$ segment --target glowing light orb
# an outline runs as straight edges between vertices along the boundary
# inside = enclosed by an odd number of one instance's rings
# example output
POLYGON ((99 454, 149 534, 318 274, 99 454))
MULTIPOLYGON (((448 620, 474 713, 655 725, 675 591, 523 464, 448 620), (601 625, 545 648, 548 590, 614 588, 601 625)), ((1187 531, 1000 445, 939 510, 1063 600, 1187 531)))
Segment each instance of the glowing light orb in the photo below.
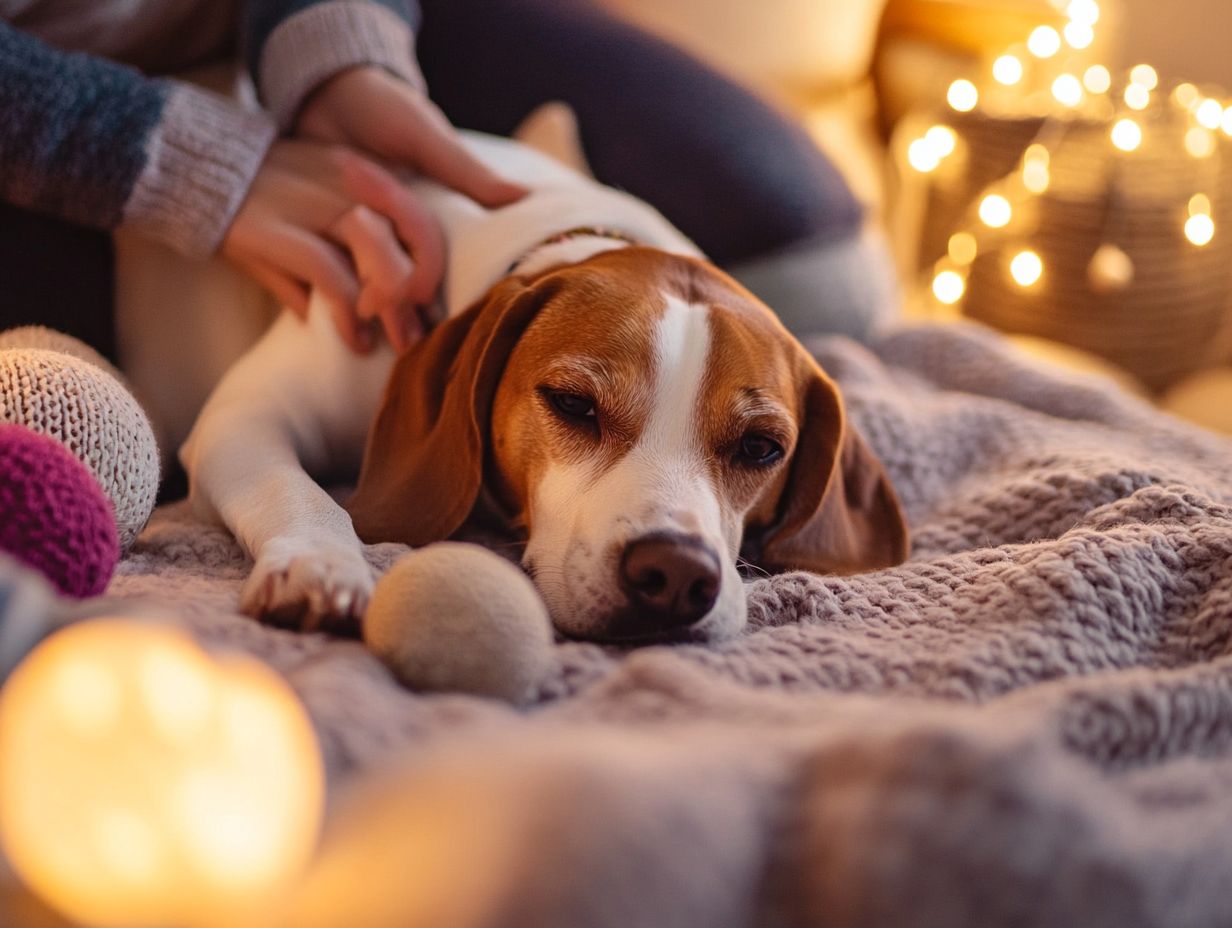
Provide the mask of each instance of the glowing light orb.
POLYGON ((1218 100, 1207 98, 1200 103, 1195 111, 1194 115, 1199 124, 1208 129, 1215 130, 1221 127, 1224 114, 1224 109, 1218 100))
POLYGON ((947 91, 947 101, 952 108, 959 112, 969 112, 975 109, 979 101, 979 91, 971 81, 964 79, 954 80, 947 91))
POLYGON ((1108 92, 1111 86, 1111 74, 1108 68, 1102 65, 1093 65, 1084 72, 1083 83, 1086 90, 1093 94, 1102 94, 1108 92))
POLYGON ((1126 152, 1132 152, 1138 149, 1142 143, 1143 139, 1142 129, 1134 120, 1126 118, 1117 121, 1112 128, 1110 135, 1113 144, 1119 149, 1126 152))
POLYGON ((1130 76, 1131 83, 1143 87, 1149 92, 1157 88, 1159 81, 1157 72, 1153 67, 1147 64, 1140 64, 1135 66, 1131 69, 1130 76))
POLYGON ((917 171, 924 173, 929 173, 935 170, 940 164, 940 158, 931 144, 924 138, 913 140, 908 147, 907 155, 908 163, 917 171))
POLYGON ((991 228, 1003 228, 1011 221, 1013 213, 1012 206, 1005 197, 997 194, 990 194, 981 201, 978 212, 981 220, 991 228))
POLYGON ((1088 267, 1087 273, 1090 286, 1096 293, 1109 293, 1125 290, 1134 280, 1135 270, 1132 260, 1122 249, 1112 243, 1105 243, 1096 250, 1088 267))
POLYGON ((940 302, 947 305, 953 305, 961 299, 965 291, 965 282, 960 274, 951 270, 946 270, 936 275, 933 282, 933 293, 940 302))
POLYGON ((1210 198, 1206 194, 1198 193, 1191 197, 1187 205, 1188 211, 1190 215, 1204 214, 1209 216, 1212 212, 1212 204, 1210 198))
POLYGON ((1185 224, 1184 230, 1187 239, 1193 244, 1200 247, 1207 245, 1213 240, 1215 233, 1215 224, 1210 215, 1199 213, 1189 217, 1185 224))
POLYGON ((1172 98, 1177 105, 1187 110, 1193 110, 1201 101, 1201 96, 1200 92, 1196 86, 1190 83, 1181 83, 1175 87, 1172 93, 1172 98))
POLYGON ((1089 47, 1093 44, 1095 37, 1094 29, 1088 24, 1072 21, 1063 28, 1063 35, 1066 43, 1073 49, 1082 50, 1089 47))
POLYGON ((1208 158, 1216 152, 1216 140, 1214 134, 1209 130, 1198 126, 1188 129, 1184 138, 1184 144, 1188 153, 1196 158, 1208 158))
POLYGON ((1144 110, 1149 106, 1150 100, 1150 90, 1141 84, 1132 83, 1124 90, 1124 99, 1127 106, 1131 109, 1139 111, 1144 110))
POLYGON ((1022 250, 1012 258, 1010 265, 1011 275, 1016 283, 1024 288, 1033 286, 1041 279, 1043 272, 1043 262, 1038 254, 1030 250, 1022 250))
POLYGON ((933 125, 924 136, 925 141, 930 145, 940 158, 948 157, 956 150, 957 138, 954 130, 947 126, 941 125, 933 125))
POLYGON ((1100 9, 1096 0, 1072 0, 1066 7, 1066 14, 1072 22, 1090 26, 1096 25, 1100 18, 1100 9))
POLYGON ((46 640, 17 668, 0 694, 0 840, 16 872, 30 888, 75 921, 90 925, 131 927, 219 923, 285 887, 305 864, 315 844, 323 806, 324 774, 312 727, 291 689, 272 671, 251 658, 213 659, 185 636, 165 626, 122 619, 102 619, 70 627, 46 640))
POLYGON ((995 80, 1004 85, 1009 86, 1015 85, 1021 81, 1024 75, 1024 68, 1020 59, 1014 55, 1007 54, 999 57, 994 61, 992 71, 995 80))
POLYGON ((1052 58, 1059 52, 1062 46, 1061 36, 1056 29, 1050 26, 1040 26, 1035 29, 1028 38, 1027 46, 1032 55, 1042 59, 1052 58))
POLYGON ((1074 107, 1080 104, 1084 95, 1083 86, 1077 77, 1071 74, 1062 74, 1055 79, 1052 85, 1052 94, 1057 101, 1066 107, 1074 107))
POLYGON ((978 244, 975 236, 967 232, 959 232, 951 236, 948 242, 947 251, 950 258, 956 263, 964 266, 973 263, 978 254, 978 244))

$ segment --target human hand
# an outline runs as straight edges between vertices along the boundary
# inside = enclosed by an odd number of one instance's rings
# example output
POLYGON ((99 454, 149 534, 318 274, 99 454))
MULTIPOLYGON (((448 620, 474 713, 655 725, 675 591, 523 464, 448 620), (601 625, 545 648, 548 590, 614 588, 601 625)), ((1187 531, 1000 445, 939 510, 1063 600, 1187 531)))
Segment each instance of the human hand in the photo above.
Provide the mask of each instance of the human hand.
POLYGON ((337 74, 318 89, 303 108, 295 126, 295 133, 303 137, 347 145, 438 181, 491 209, 507 205, 526 195, 526 189, 502 179, 469 152, 448 120, 423 92, 378 66, 361 66, 337 74))
POLYGON ((394 349, 402 351, 423 335, 428 320, 419 313, 433 302, 444 268, 444 241, 437 221, 403 184, 374 161, 344 146, 299 140, 275 141, 222 243, 221 253, 267 288, 301 318, 306 315, 310 289, 317 288, 329 304, 337 330, 352 349, 362 353, 373 348, 377 325, 382 325, 394 349))

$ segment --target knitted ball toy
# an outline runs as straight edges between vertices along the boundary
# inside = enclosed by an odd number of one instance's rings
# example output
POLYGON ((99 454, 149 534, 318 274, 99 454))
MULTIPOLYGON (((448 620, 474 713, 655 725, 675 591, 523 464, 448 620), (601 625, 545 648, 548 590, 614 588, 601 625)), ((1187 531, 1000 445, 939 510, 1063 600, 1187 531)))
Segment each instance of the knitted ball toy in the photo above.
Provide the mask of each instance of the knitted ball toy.
POLYGON ((554 662, 552 626, 545 605, 530 579, 515 565, 479 545, 441 541, 404 555, 378 582, 363 620, 364 641, 404 684, 420 690, 464 692, 519 703, 530 699, 554 662))
POLYGON ((89 468, 113 506, 122 550, 129 548, 153 511, 159 480, 158 448, 148 419, 115 370, 93 350, 74 339, 39 327, 29 327, 0 334, 0 422, 18 424, 57 440, 89 468))
POLYGON ((103 593, 120 557, 117 531, 111 504, 89 470, 59 442, 19 425, 0 424, 0 549, 42 574, 65 595, 82 598, 103 593))

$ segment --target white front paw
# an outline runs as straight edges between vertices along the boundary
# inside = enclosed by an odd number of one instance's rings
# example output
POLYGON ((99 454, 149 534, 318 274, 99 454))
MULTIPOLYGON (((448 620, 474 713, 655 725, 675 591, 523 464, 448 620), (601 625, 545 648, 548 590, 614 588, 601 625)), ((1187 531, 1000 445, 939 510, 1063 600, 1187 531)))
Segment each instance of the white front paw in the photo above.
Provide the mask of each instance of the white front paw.
POLYGON ((306 631, 327 631, 338 634, 359 635, 359 624, 375 584, 375 574, 358 549, 333 546, 315 547, 299 544, 272 544, 263 549, 241 593, 241 607, 244 612, 271 624, 306 631))

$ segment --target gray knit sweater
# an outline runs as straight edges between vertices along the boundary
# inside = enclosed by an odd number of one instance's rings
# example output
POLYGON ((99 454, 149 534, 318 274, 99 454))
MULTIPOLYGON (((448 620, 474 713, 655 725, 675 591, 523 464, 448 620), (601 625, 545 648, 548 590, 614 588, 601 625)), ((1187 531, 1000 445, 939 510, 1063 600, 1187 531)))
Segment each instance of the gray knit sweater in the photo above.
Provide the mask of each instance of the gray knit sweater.
POLYGON ((0 0, 0 200, 100 229, 129 228, 164 241, 188 255, 205 256, 216 250, 278 129, 286 129, 307 94, 329 76, 358 64, 377 64, 415 82, 421 79, 411 50, 419 13, 415 0, 91 0, 0 0), (235 50, 238 45, 246 58, 265 110, 257 110, 180 81, 152 75, 176 71, 235 50))

